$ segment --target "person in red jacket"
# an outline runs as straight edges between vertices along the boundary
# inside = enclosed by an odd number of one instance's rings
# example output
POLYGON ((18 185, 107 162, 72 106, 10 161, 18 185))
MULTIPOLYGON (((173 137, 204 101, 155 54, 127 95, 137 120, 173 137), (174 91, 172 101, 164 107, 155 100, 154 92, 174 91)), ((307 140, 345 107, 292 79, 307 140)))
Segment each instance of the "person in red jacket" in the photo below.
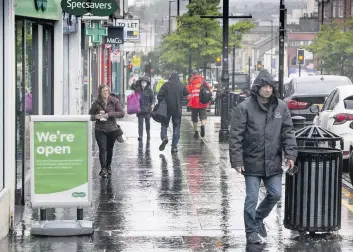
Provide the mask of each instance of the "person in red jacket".
POLYGON ((212 88, 211 87, 205 80, 201 75, 199 75, 197 71, 193 71, 193 75, 189 80, 189 84, 188 82, 187 88, 189 92, 189 101, 187 106, 191 107, 191 111, 192 113, 191 117, 195 132, 193 137, 198 138, 199 135, 198 130, 198 118, 200 119, 201 123, 201 137, 205 137, 205 128, 207 116, 207 113, 206 108, 210 105, 209 103, 205 104, 202 104, 199 99, 199 95, 201 87, 204 83, 210 90, 212 88))

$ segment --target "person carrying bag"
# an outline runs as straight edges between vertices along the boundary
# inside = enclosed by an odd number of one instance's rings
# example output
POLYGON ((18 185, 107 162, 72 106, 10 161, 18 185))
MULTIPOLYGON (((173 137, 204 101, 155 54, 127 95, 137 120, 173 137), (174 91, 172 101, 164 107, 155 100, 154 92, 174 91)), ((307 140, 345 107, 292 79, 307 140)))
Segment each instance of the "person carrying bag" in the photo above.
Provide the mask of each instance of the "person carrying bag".
POLYGON ((121 118, 125 115, 121 104, 118 99, 110 95, 110 91, 108 85, 100 85, 98 89, 98 97, 93 103, 90 109, 89 113, 91 116, 91 120, 95 121, 95 136, 99 149, 99 157, 101 168, 99 175, 105 178, 112 173, 111 164, 112 162, 113 150, 115 142, 119 134, 119 128, 116 122, 116 118, 121 118))
POLYGON ((150 138, 150 121, 152 109, 155 103, 155 96, 153 91, 151 87, 151 84, 148 78, 144 77, 140 77, 132 87, 136 94, 138 94, 140 98, 138 104, 139 104, 139 108, 137 113, 136 114, 138 118, 138 141, 142 141, 143 137, 143 132, 144 121, 145 123, 147 137, 147 140, 151 139, 150 138))

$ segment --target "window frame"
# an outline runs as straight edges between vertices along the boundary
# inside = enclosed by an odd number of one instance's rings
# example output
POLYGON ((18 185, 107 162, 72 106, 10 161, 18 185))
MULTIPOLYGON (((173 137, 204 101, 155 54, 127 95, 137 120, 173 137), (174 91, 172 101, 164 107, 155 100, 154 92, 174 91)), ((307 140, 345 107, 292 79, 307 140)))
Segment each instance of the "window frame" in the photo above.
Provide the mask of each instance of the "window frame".
POLYGON ((322 111, 327 111, 330 109, 328 109, 330 106, 331 101, 336 93, 337 90, 335 89, 327 98, 322 108, 322 111))
POLYGON ((338 0, 338 5, 337 3, 338 7, 338 17, 342 18, 343 16, 344 18, 344 5, 343 0, 338 0))

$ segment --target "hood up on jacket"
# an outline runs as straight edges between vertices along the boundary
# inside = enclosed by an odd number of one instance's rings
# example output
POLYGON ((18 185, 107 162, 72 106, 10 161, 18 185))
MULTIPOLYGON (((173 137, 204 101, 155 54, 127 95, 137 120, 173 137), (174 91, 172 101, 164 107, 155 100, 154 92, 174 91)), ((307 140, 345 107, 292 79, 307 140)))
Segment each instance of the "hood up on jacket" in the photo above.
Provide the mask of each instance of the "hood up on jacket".
POLYGON ((141 86, 141 82, 143 81, 146 81, 147 83, 147 87, 151 87, 150 79, 148 77, 144 76, 140 77, 139 78, 136 82, 136 86, 141 86))
POLYGON ((172 73, 169 79, 169 82, 174 83, 179 83, 180 81, 178 73, 172 73))
POLYGON ((273 87, 273 93, 272 98, 273 98, 277 97, 278 93, 278 84, 268 71, 268 70, 265 69, 260 72, 254 81, 254 82, 251 89, 251 95, 256 98, 258 95, 259 97, 259 91, 261 88, 262 87, 266 85, 269 85, 273 87))

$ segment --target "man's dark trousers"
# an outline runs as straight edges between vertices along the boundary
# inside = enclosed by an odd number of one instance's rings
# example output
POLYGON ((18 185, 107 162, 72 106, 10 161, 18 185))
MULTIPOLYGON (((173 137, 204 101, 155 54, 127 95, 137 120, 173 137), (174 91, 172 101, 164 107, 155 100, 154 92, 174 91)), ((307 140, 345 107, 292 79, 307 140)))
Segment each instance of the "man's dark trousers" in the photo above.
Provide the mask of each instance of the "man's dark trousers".
POLYGON ((173 129, 172 148, 176 148, 178 144, 180 137, 180 130, 181 120, 181 116, 169 116, 167 120, 160 125, 162 125, 161 132, 161 141, 168 140, 167 131, 169 125, 170 120, 172 117, 173 129))

